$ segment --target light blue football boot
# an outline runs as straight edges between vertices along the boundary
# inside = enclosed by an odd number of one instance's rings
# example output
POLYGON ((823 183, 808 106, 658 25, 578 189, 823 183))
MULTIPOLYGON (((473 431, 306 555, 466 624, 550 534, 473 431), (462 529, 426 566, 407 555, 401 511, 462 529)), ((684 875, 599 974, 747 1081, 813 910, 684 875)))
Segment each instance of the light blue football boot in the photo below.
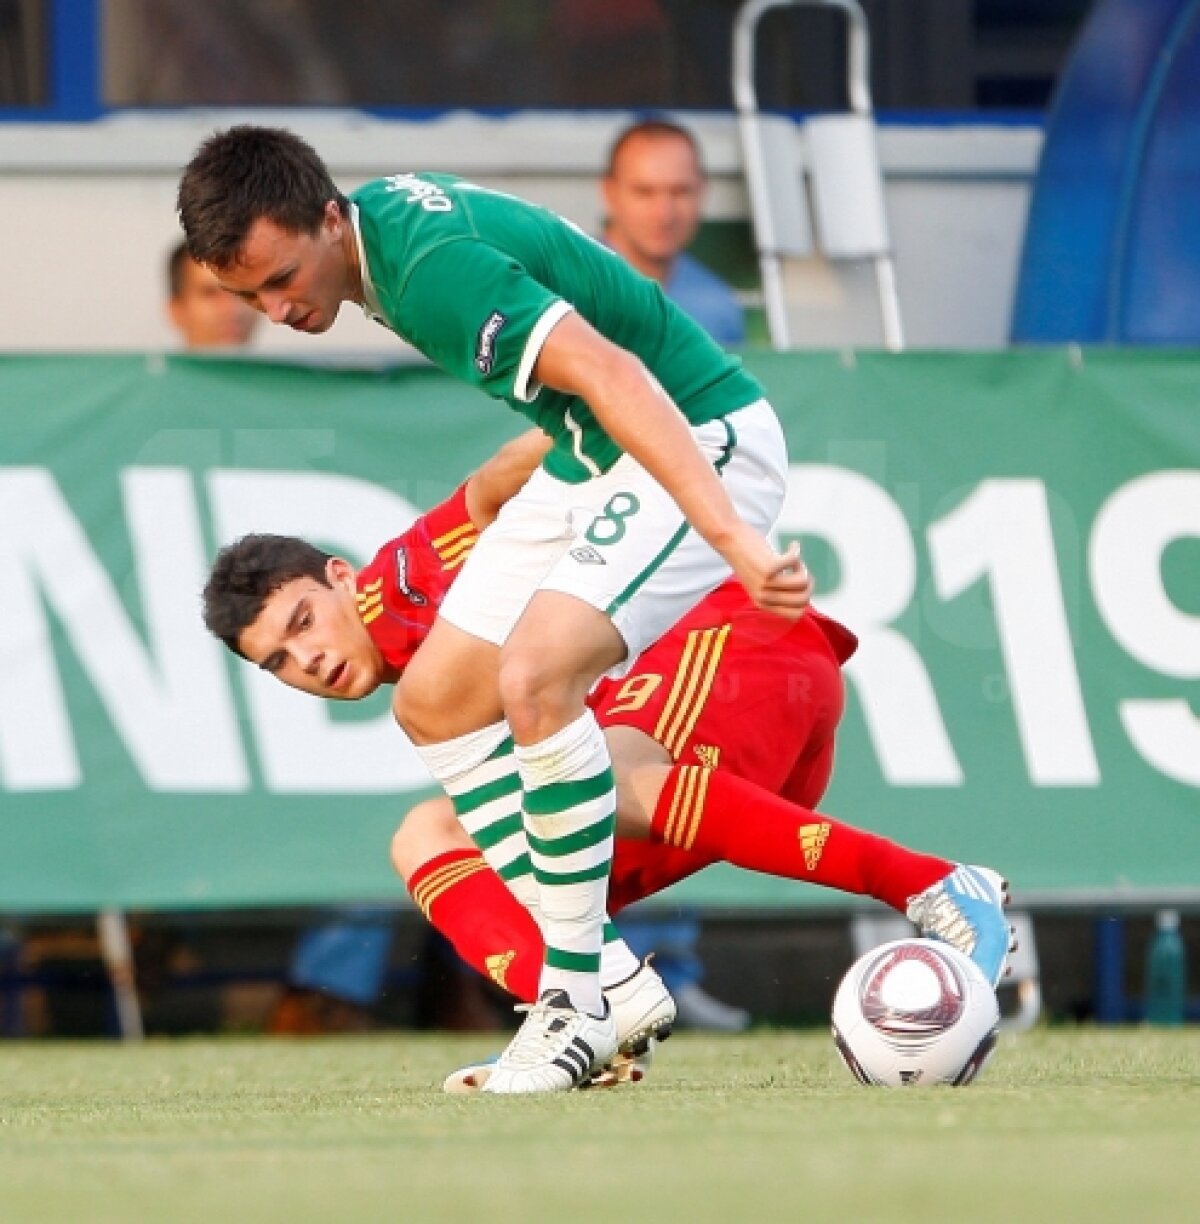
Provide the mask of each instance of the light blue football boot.
POLYGON ((994 988, 1004 976, 1008 954, 1015 948, 1015 933, 1008 921, 1003 908, 1008 899, 1008 883, 994 870, 985 867, 957 865, 948 875, 908 901, 906 915, 920 930, 921 935, 948 943, 973 959, 994 988))

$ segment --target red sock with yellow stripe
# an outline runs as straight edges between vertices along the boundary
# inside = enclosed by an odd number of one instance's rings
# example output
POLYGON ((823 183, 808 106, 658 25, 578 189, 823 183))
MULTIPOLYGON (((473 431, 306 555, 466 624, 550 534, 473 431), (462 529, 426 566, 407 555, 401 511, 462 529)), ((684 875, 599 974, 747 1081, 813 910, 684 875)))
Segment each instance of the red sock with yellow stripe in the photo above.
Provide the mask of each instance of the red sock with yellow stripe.
POLYGON ((544 953, 543 937, 534 919, 476 850, 456 850, 438 855, 421 865, 408 880, 409 892, 428 920, 449 940, 464 961, 524 1002, 535 1002, 544 953))
POLYGON ((672 767, 657 803, 652 822, 652 840, 767 874, 807 881, 855 894, 873 896, 903 913, 909 898, 948 874, 954 865, 943 858, 913 852, 889 840, 786 801, 733 774, 696 765, 672 767))

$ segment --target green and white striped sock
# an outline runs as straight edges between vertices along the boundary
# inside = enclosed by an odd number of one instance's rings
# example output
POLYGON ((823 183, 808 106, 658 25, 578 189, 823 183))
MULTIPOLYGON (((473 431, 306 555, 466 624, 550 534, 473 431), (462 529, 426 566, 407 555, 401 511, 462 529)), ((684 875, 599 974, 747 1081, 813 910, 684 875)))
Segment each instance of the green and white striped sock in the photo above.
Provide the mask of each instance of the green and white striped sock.
POLYGON ((514 747, 524 788, 524 824, 539 893, 546 957, 538 992, 560 987, 570 995, 574 1006, 595 1015, 602 1013, 600 969, 608 883, 613 847, 616 799, 610 760, 604 738, 590 710, 578 719, 538 744, 514 747))
POLYGON ((498 723, 455 740, 416 749, 427 767, 452 800, 458 818, 491 867, 540 924, 539 895, 523 825, 521 782, 513 752, 513 742, 506 723, 498 723))
POLYGON ((642 963, 624 941, 612 921, 608 920, 604 923, 600 968, 600 981, 604 989, 625 982, 639 970, 642 963))
MULTIPOLYGON (((461 824, 480 850, 488 864, 505 882, 524 907, 541 923, 538 885, 535 878, 523 822, 521 784, 511 737, 507 737, 487 761, 471 773, 468 782, 457 781, 449 791, 461 824)), ((641 962, 628 946, 611 920, 606 920, 603 929, 599 979, 603 988, 624 982, 640 969, 641 962)))
MULTIPOLYGON (((451 799, 461 824, 480 850, 489 866, 501 877, 519 901, 541 926, 539 894, 522 817, 522 792, 513 743, 506 724, 498 724, 460 739, 418 750, 451 799)), ((640 962, 625 943, 611 920, 604 922, 600 963, 600 982, 604 988, 624 982, 640 968, 640 962)))

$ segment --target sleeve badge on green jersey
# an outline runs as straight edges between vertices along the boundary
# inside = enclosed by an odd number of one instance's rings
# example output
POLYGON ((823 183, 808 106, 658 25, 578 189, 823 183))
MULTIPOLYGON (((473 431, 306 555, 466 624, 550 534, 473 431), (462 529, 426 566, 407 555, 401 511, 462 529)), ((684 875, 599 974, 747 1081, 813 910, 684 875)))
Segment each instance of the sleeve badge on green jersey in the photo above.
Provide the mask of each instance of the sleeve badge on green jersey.
POLYGON ((496 339, 508 321, 507 316, 497 311, 493 311, 478 332, 475 360, 475 364, 480 373, 485 376, 490 374, 494 364, 496 339))

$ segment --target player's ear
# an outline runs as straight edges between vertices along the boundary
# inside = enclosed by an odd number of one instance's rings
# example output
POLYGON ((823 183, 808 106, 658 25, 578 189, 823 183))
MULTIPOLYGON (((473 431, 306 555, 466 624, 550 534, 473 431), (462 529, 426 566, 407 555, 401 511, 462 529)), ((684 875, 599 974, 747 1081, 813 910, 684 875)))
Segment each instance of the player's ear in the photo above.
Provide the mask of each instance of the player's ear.
POLYGON ((356 589, 356 572, 354 568, 347 560, 335 556, 328 560, 325 568, 326 580, 331 587, 353 593, 356 589))
POLYGON ((322 228, 332 236, 340 236, 347 219, 342 212, 336 200, 330 200, 325 203, 322 221, 322 228))

